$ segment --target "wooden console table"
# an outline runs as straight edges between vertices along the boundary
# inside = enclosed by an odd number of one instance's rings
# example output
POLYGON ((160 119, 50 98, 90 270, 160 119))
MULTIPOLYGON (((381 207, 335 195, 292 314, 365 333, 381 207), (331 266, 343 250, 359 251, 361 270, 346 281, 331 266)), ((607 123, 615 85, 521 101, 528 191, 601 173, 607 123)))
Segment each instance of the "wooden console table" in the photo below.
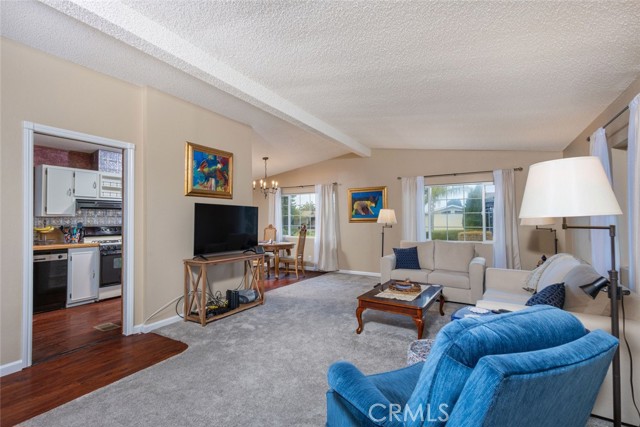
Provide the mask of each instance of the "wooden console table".
POLYGON ((263 304, 265 300, 261 273, 265 255, 252 253, 240 253, 234 254, 210 257, 206 259, 184 259, 184 321, 191 321, 198 322, 203 326, 210 322, 223 318, 244 310, 263 304), (206 314, 207 296, 207 268, 211 266, 239 262, 244 263, 244 277, 245 289, 255 289, 258 294, 256 301, 241 305, 237 308, 222 314, 207 318, 206 314), (194 306, 198 314, 192 313, 194 306))

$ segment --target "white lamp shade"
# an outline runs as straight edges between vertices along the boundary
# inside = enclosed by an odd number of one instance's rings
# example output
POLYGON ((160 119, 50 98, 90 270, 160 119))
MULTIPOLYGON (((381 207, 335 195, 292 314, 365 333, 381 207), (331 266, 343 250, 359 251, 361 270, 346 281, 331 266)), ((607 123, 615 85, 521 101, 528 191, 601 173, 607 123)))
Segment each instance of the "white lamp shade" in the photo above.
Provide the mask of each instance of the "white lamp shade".
POLYGON ((522 218, 520 224, 526 226, 535 226, 550 225, 554 225, 556 221, 554 217, 549 217, 547 218, 522 218))
POLYGON ((388 224, 397 224, 396 216, 395 214, 395 210, 393 209, 381 209, 378 216, 377 223, 388 224))
POLYGON ((538 163, 530 166, 522 203, 519 218, 571 217, 613 215, 618 215, 622 213, 613 191, 599 159, 592 156, 565 158, 538 163))

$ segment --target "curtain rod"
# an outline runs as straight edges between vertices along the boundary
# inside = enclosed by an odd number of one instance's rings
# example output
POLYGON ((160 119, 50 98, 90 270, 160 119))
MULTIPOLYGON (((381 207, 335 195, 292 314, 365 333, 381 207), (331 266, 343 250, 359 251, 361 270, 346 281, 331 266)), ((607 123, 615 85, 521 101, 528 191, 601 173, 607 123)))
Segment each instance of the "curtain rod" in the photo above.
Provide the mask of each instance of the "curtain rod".
MULTIPOLYGON (((627 106, 626 106, 610 120, 601 128, 605 128, 611 124, 619 117, 630 108, 627 106)), ((586 139, 589 143, 590 141, 590 136, 589 135, 586 139)))
MULTIPOLYGON (((474 174, 487 173, 491 173, 494 171, 490 170, 486 170, 482 171, 478 171, 453 173, 442 174, 424 175, 424 178, 440 177, 449 176, 467 175, 474 174)), ((521 167, 516 167, 512 169, 515 171, 521 171, 524 169, 521 167)), ((399 180, 403 177, 397 177, 398 181, 399 180)))
MULTIPOLYGON (((284 189, 299 188, 308 187, 312 187, 316 185, 317 184, 305 184, 307 185, 303 185, 289 186, 280 187, 278 188, 284 189)), ((330 184, 337 185, 338 185, 337 181, 330 184)))

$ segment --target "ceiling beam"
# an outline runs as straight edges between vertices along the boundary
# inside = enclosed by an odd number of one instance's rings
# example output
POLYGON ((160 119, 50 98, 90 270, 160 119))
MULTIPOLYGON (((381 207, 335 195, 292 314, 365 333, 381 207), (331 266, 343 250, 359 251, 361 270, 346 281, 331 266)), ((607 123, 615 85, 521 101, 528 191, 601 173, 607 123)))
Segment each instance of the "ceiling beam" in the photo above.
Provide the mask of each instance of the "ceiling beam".
POLYGON ((365 157, 371 156, 371 149, 257 82, 245 76, 173 32, 118 1, 101 2, 78 0, 63 1, 55 0, 38 0, 54 9, 139 50, 244 101, 306 130, 329 138, 355 154, 365 157))

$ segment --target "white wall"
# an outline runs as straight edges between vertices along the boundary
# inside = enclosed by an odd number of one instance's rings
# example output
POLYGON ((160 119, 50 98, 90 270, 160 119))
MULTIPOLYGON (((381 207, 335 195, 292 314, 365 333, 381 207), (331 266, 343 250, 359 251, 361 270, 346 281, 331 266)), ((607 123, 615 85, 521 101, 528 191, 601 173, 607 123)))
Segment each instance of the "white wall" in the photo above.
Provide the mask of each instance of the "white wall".
MULTIPOLYGON (((22 338, 19 321, 22 317, 22 232, 26 213, 22 211, 22 195, 25 190, 21 182, 22 170, 22 122, 28 121, 133 143, 136 147, 135 172, 135 238, 134 323, 138 324, 163 305, 183 292, 183 259, 192 257, 193 221, 193 204, 198 202, 248 205, 252 204, 251 181, 251 144, 254 134, 249 127, 152 89, 135 86, 56 58, 8 40, 0 39, 1 136, 0 159, 1 164, 0 225, 1 245, 0 262, 0 366, 19 360, 22 338), (185 160, 185 141, 234 152, 234 199, 228 200, 184 196, 185 160)), ((220 272, 220 279, 238 281, 237 269, 220 272)), ((172 306, 151 320, 156 321, 175 315, 172 306)))
MULTIPOLYGON (((339 268, 345 270, 372 272, 379 272, 379 263, 381 239, 381 226, 375 223, 352 223, 348 222, 347 195, 348 189, 375 186, 388 186, 388 207, 396 209, 397 218, 401 222, 401 186, 397 176, 409 176, 520 167, 525 169, 516 173, 516 195, 518 208, 521 201, 529 164, 561 157, 561 152, 487 151, 416 150, 374 150, 370 159, 349 155, 312 165, 273 177, 282 186, 338 182, 338 209, 341 238, 339 249, 339 268)), ((551 254, 553 250, 552 244, 543 252, 538 251, 540 235, 533 227, 520 227, 520 246, 523 268, 534 268, 542 253, 551 254), (532 239, 537 244, 531 245, 532 239)), ((399 246, 402 227, 398 224, 385 231, 385 253, 391 253, 393 247, 399 246)), ((260 207, 261 224, 268 225, 266 203, 263 197, 255 195, 253 203, 260 207)), ((479 174, 463 177, 468 182, 491 181, 491 175, 479 174)), ((448 177, 449 182, 461 182, 462 177, 448 177)), ((442 178, 429 183, 442 184, 448 178, 442 178)))

